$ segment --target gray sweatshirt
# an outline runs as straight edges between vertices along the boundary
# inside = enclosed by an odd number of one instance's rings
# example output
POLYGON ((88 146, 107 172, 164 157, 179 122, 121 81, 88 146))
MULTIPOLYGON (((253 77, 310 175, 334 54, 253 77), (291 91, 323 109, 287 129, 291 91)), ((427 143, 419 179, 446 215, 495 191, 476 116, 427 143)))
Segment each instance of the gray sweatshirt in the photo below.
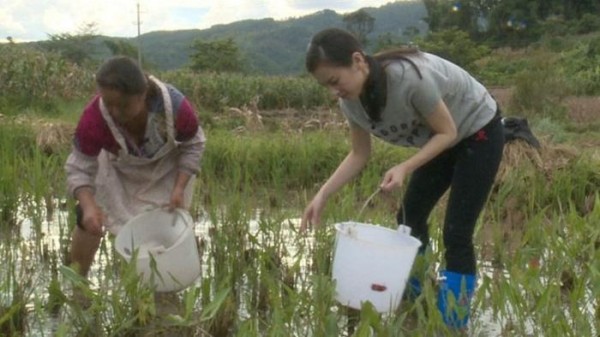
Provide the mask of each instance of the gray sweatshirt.
POLYGON ((382 112, 380 122, 375 122, 370 120, 359 99, 354 100, 340 99, 340 106, 347 120, 385 141, 396 145, 421 147, 432 137, 433 133, 426 123, 425 117, 432 113, 439 101, 443 100, 448 108, 457 128, 457 142, 475 133, 489 122, 495 115, 497 108, 497 104, 482 84, 475 79, 467 72, 455 64, 434 55, 422 52, 408 57, 418 66, 422 79, 410 63, 400 60, 391 62, 385 69, 387 80, 387 98, 385 107, 382 112))

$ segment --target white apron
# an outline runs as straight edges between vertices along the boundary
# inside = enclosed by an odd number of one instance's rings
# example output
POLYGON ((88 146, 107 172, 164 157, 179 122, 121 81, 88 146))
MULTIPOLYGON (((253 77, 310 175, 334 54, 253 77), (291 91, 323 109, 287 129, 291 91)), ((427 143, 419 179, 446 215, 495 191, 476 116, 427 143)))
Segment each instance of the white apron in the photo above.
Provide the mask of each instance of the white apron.
MULTIPOLYGON (((118 155, 102 150, 98 157, 98 172, 95 180, 96 190, 95 198, 98 204, 103 210, 107 218, 105 225, 106 229, 116 235, 129 219, 142 212, 153 208, 167 206, 179 171, 177 163, 179 155, 178 144, 175 140, 175 131, 171 98, 165 85, 153 77, 149 78, 159 86, 164 100, 167 141, 153 157, 149 158, 139 157, 129 154, 124 136, 115 124, 101 98, 100 107, 103 116, 120 148, 118 155)), ((191 202, 195 177, 192 175, 184 191, 184 208, 189 208, 191 202)))

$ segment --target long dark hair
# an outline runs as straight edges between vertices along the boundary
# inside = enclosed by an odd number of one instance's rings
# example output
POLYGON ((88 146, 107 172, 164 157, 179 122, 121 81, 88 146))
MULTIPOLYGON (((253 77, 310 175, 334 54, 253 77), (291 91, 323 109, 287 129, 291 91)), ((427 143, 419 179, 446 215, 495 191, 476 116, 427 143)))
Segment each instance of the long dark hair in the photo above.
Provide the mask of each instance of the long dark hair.
POLYGON ((100 88, 116 90, 125 95, 134 95, 143 94, 148 88, 148 82, 146 76, 135 60, 125 56, 115 56, 104 62, 96 73, 95 78, 96 83, 100 88))
POLYGON ((380 52, 373 55, 374 59, 375 59, 382 64, 387 65, 388 62, 398 60, 402 60, 407 62, 411 64, 419 75, 419 78, 422 78, 421 72, 415 63, 409 58, 407 56, 413 55, 417 55, 421 52, 418 48, 414 47, 405 46, 400 48, 391 49, 380 52))
POLYGON ((349 32, 338 28, 328 28, 314 35, 310 42, 306 53, 305 64, 307 71, 313 73, 320 65, 326 65, 340 67, 348 67, 352 65, 352 55, 356 52, 362 53, 369 65, 370 72, 360 97, 361 102, 372 122, 381 120, 381 112, 385 106, 387 94, 386 78, 384 69, 390 61, 397 60, 403 60, 409 62, 416 70, 419 76, 422 77, 418 68, 414 62, 406 56, 419 54, 419 49, 409 47, 399 48, 376 54, 371 57, 364 52, 358 39, 349 32))
POLYGON ((341 67, 348 67, 353 63, 352 56, 355 52, 364 53, 358 40, 350 33, 341 29, 335 28, 330 28, 321 31, 314 35, 310 42, 306 53, 305 64, 308 72, 313 73, 319 66, 324 64, 341 67))

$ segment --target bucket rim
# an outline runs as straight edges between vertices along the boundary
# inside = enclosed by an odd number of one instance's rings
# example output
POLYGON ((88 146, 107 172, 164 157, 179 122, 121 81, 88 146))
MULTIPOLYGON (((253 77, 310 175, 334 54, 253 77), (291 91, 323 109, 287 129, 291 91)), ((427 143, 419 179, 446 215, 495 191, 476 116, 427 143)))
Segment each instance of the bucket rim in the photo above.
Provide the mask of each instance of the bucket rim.
POLYGON ((166 207, 155 207, 157 208, 147 209, 142 211, 138 213, 132 217, 123 224, 123 228, 124 227, 142 218, 148 217, 150 216, 154 216, 154 214, 167 214, 171 215, 175 213, 179 213, 179 215, 185 218, 188 217, 192 218, 188 210, 184 209, 178 208, 170 212, 166 207))
MULTIPOLYGON (((408 234, 401 233, 396 230, 381 225, 370 223, 366 223, 355 221, 345 221, 343 222, 339 222, 334 224, 334 226, 338 235, 342 235, 347 237, 351 237, 340 228, 345 225, 350 225, 364 227, 373 228, 377 230, 386 231, 407 238, 411 244, 404 247, 417 248, 422 247, 422 242, 418 239, 412 235, 408 234)), ((394 245, 382 243, 378 243, 357 238, 352 238, 362 243, 376 246, 382 248, 397 249, 398 247, 394 245)))
MULTIPOLYGON (((156 213, 171 214, 176 211, 183 220, 182 225, 184 227, 174 243, 168 247, 165 247, 165 253, 166 253, 174 249, 184 241, 187 239, 189 234, 194 235, 194 233, 191 215, 186 209, 177 209, 172 212, 165 208, 157 207, 158 208, 148 209, 137 214, 128 220, 114 238, 114 248, 119 254, 127 259, 131 258, 131 254, 127 254, 122 245, 121 239, 126 232, 131 232, 134 226, 145 226, 144 224, 140 224, 140 219, 143 219, 147 217, 154 217, 156 213)), ((138 259, 149 258, 149 254, 138 254, 138 259)))

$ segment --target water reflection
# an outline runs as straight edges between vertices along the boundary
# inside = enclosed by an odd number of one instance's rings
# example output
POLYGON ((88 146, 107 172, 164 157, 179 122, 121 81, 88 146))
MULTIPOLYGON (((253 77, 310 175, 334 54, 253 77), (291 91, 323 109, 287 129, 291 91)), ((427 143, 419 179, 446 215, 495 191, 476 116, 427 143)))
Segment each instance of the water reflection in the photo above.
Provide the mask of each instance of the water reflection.
MULTIPOLYGON (((50 219, 45 219, 45 215, 34 218, 29 218, 20 213, 20 226, 17 232, 3 232, 0 247, 2 251, 8 250, 12 252, 8 262, 14 264, 16 275, 30 278, 31 286, 36 290, 28 298, 27 308, 28 312, 27 322, 29 329, 27 336, 53 336, 60 320, 41 309, 48 298, 48 285, 51 276, 50 263, 52 258, 62 258, 69 241, 68 211, 55 211, 50 219)), ((549 328, 537 326, 533 315, 529 317, 523 317, 524 310, 513 307, 513 303, 509 298, 502 306, 502 314, 496 313, 489 303, 489 294, 486 293, 473 314, 472 327, 469 334, 473 336, 504 336, 511 333, 511 324, 518 324, 518 331, 524 331, 528 335, 543 336, 542 332, 549 328)), ((299 227, 299 218, 288 218, 280 223, 281 237, 286 244, 287 253, 282 258, 282 264, 290 266, 298 262, 297 257, 301 249, 314 246, 314 236, 309 234, 302 242, 303 247, 298 247, 297 231, 293 229, 299 227)), ((208 216, 200 216, 195 224, 195 234, 204 240, 205 249, 202 259, 202 271, 204 275, 210 272, 211 263, 211 229, 215 227, 208 216)), ((102 284, 102 272, 116 254, 98 254, 88 276, 94 285, 102 284)), ((490 263, 480 261, 480 273, 479 282, 481 286, 484 279, 495 280, 501 279, 510 280, 510 272, 496 268, 490 263)), ((260 247, 265 234, 260 222, 261 215, 259 211, 249 221, 247 227, 249 236, 253 236, 256 241, 255 247, 260 247)), ((592 328, 597 300, 589 286, 585 295, 585 305, 579 309, 589 317, 592 328)), ((303 255, 300 261, 300 272, 305 275, 310 273, 308 253, 303 255)), ((103 240, 104 251, 113 252, 112 240, 103 240)), ((10 295, 2 294, 0 300, 11 301, 10 295)), ((5 272, 0 272, 0 284, 6 279, 5 272)), ((247 316, 242 302, 239 315, 247 316)), ((526 288, 515 283, 514 287, 522 287, 521 292, 525 294, 526 288)), ((308 282, 308 277, 299 277, 301 281, 308 282)), ((543 284, 549 284, 550 280, 539 280, 543 284)), ((308 284, 297 284, 303 289, 308 284)), ((565 308, 565 316, 570 314, 565 308)), ((63 261, 54 261, 59 264, 63 261)))

